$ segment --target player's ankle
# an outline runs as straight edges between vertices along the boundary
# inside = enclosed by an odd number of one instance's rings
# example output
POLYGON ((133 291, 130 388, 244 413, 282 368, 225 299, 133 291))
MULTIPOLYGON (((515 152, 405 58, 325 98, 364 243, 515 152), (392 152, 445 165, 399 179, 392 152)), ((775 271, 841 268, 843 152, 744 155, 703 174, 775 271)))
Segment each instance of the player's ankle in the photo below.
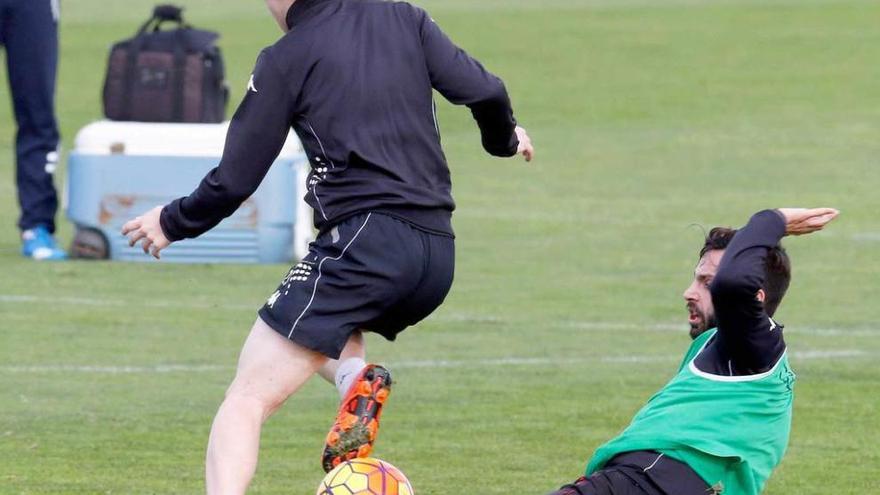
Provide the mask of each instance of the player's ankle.
POLYGON ((340 398, 344 398, 355 381, 363 369, 366 365, 365 359, 358 357, 353 357, 342 360, 336 372, 334 382, 340 395, 340 398))

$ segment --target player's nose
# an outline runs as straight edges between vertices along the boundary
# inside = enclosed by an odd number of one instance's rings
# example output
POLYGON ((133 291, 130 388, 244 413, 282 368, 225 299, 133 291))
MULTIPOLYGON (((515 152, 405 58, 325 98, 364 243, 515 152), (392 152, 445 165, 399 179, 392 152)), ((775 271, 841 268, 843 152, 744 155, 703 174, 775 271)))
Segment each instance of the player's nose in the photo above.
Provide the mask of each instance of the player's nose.
POLYGON ((694 282, 688 286, 683 293, 683 297, 685 301, 689 302, 698 300, 698 293, 695 289, 696 282, 694 282))

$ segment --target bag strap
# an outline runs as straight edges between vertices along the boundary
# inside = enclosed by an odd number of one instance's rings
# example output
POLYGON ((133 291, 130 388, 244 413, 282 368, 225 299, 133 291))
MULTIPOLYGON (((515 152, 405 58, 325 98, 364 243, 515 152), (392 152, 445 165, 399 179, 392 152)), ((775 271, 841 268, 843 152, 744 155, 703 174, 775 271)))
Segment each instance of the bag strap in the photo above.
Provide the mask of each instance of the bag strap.
POLYGON ((132 40, 126 51, 126 61, 123 79, 122 104, 121 113, 121 120, 126 121, 130 120, 131 116, 132 108, 131 96, 136 78, 136 71, 138 58, 140 54, 143 43, 142 37, 138 36, 132 40))
POLYGON ((185 87, 186 63, 187 59, 184 47, 186 42, 185 35, 185 29, 180 29, 175 32, 175 36, 177 41, 174 46, 174 64, 173 69, 174 81, 172 99, 172 120, 175 122, 183 122, 184 93, 185 87))

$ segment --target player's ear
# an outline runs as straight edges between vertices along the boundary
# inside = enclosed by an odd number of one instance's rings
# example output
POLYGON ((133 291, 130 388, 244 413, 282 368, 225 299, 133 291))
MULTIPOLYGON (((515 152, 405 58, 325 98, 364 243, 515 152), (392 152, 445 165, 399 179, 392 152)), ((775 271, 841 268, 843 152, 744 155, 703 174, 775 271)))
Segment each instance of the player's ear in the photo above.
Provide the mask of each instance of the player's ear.
POLYGON ((762 303, 764 303, 764 302, 766 298, 766 294, 764 290, 760 288, 756 294, 756 299, 762 303))
POLYGON ((270 12, 283 32, 287 32, 289 30, 286 19, 288 12, 295 0, 264 0, 270 12))

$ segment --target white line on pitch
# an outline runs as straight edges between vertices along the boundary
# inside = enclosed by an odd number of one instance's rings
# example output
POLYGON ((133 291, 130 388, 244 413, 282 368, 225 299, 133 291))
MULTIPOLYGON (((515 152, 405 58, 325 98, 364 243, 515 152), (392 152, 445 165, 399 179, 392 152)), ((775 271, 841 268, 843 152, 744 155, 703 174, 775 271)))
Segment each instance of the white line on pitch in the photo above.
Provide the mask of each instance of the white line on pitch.
POLYGON ((178 372, 209 372, 233 370, 235 366, 205 365, 165 364, 166 365, 143 366, 113 366, 91 365, 20 365, 0 366, 0 372, 17 373, 54 373, 58 372, 67 373, 128 374, 160 374, 178 372))
POLYGON ((859 233, 852 236, 853 240, 860 241, 871 242, 875 242, 880 241, 880 232, 865 232, 863 233, 859 233))
MULTIPOLYGON (((392 361, 387 364, 389 368, 403 369, 408 368, 464 368, 577 365, 592 363, 622 364, 657 363, 678 362, 682 357, 675 355, 619 355, 613 356, 579 357, 575 358, 565 357, 509 357, 465 360, 426 360, 392 361)), ((65 373, 130 374, 161 374, 178 372, 189 373, 218 372, 232 372, 235 366, 210 365, 169 364, 146 366, 62 365, 12 365, 0 366, 0 372, 20 374, 65 373)), ((820 350, 797 351, 791 353, 794 361, 805 361, 850 358, 873 358, 875 354, 860 350, 850 349, 824 351, 820 350)))
POLYGON ((30 303, 43 304, 50 303, 54 305, 62 304, 67 305, 101 307, 140 307, 163 308, 196 309, 206 309, 215 310, 219 309, 242 310, 251 310, 255 311, 260 308, 256 305, 227 304, 222 302, 212 303, 175 302, 171 301, 142 299, 127 301, 128 300, 97 298, 20 295, 0 294, 0 303, 30 303))

